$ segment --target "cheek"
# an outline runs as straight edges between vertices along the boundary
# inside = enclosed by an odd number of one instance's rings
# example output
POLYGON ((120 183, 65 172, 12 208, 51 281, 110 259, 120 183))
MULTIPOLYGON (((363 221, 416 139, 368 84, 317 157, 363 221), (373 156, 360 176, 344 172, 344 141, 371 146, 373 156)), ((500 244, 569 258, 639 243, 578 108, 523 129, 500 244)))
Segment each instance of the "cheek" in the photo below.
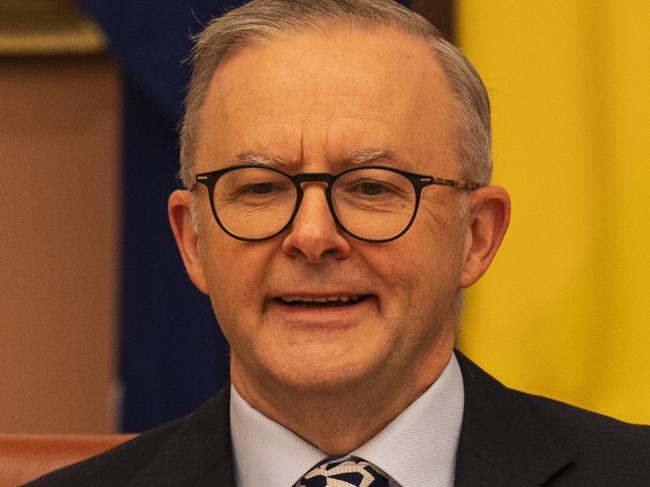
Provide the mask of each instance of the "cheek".
POLYGON ((259 331, 261 307, 262 286, 260 282, 265 274, 264 270, 263 257, 256 252, 251 252, 246 249, 238 249, 238 241, 233 240, 233 243, 226 242, 210 247, 210 251, 206 252, 203 260, 213 312, 222 331, 232 350, 236 350, 241 354, 246 355, 252 350, 255 338, 259 331))
POLYGON ((200 246, 201 252, 201 260, 206 278, 209 293, 217 318, 223 323, 241 319, 259 310, 263 291, 263 281, 268 260, 268 249, 262 244, 252 244, 235 240, 225 235, 220 235, 213 232, 209 234, 206 232, 200 246))
POLYGON ((451 300, 457 290, 457 284, 461 269, 462 246, 458 234, 458 229, 449 225, 422 225, 411 229, 406 235, 392 244, 393 248, 387 248, 385 253, 370 263, 376 269, 381 269, 381 281, 386 283, 390 303, 394 306, 402 308, 401 312, 420 314, 433 307, 445 306, 446 302, 451 300))
POLYGON ((242 282, 238 279, 234 279, 232 271, 236 266, 235 252, 230 247, 227 242, 220 241, 221 239, 216 238, 212 235, 206 235, 200 243, 200 255, 201 261, 208 285, 209 293, 212 298, 227 293, 234 287, 238 286, 242 282))

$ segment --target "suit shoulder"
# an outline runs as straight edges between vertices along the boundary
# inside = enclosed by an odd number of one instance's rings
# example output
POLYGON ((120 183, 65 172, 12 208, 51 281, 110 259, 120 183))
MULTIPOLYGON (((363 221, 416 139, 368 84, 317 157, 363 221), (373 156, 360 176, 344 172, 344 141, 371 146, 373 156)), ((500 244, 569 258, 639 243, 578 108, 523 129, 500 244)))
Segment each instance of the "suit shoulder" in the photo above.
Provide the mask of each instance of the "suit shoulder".
POLYGON ((574 438, 584 438, 584 442, 590 440, 596 440, 601 441, 607 439, 614 448, 619 441, 628 444, 632 442, 650 447, 650 426, 629 423, 601 414, 590 411, 552 399, 518 391, 512 391, 513 393, 521 396, 535 412, 544 424, 564 435, 568 434, 574 438))
POLYGON ((479 467, 487 479, 486 465, 492 466, 488 474, 493 474, 498 470, 519 478, 527 479, 534 485, 564 486, 593 485, 639 486, 648 484, 650 476, 650 427, 630 424, 554 400, 508 389, 457 351, 457 356, 462 370, 465 390, 465 411, 458 452, 460 475, 476 480, 479 467))
POLYGON ((496 407, 499 411, 508 410, 512 413, 522 409, 529 409, 546 428, 555 431, 557 436, 562 437, 593 439, 609 438, 611 441, 634 442, 641 444, 650 444, 650 426, 627 423, 608 416, 596 413, 553 399, 519 391, 507 387, 482 370, 468 358, 456 351, 463 375, 466 393, 475 400, 480 398, 481 404, 496 407))
POLYGON ((231 467, 229 417, 229 388, 225 388, 193 413, 150 430, 102 454, 64 468, 43 477, 29 484, 30 487, 57 487, 61 486, 110 487, 129 485, 192 485, 195 480, 213 469, 220 472, 222 476, 230 477, 231 467))
POLYGON ((181 418, 162 425, 146 432, 105 452, 90 458, 55 471, 26 485, 30 487, 51 487, 81 485, 92 487, 103 487, 123 485, 139 471, 147 465, 151 458, 159 454, 164 445, 173 435, 185 418, 181 418))
POLYGON ((582 465, 589 465, 594 477, 604 478, 616 471, 621 485, 638 485, 634 482, 650 478, 650 426, 627 423, 608 416, 596 413, 551 399, 520 392, 514 392, 523 398, 540 420, 558 438, 567 443, 575 445, 576 459, 566 474, 570 474, 572 469, 582 465))

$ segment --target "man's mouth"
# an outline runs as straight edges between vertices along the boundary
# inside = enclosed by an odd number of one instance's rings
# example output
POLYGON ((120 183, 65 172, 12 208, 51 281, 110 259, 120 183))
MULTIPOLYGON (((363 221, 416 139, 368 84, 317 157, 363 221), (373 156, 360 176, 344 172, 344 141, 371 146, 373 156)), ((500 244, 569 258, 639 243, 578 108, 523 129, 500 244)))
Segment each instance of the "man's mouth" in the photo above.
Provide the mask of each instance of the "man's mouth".
POLYGON ((303 307, 307 308, 311 307, 315 308, 351 306, 359 303, 369 297, 369 295, 339 295, 335 296, 312 297, 290 296, 284 296, 275 298, 275 301, 287 306, 296 307, 303 307))

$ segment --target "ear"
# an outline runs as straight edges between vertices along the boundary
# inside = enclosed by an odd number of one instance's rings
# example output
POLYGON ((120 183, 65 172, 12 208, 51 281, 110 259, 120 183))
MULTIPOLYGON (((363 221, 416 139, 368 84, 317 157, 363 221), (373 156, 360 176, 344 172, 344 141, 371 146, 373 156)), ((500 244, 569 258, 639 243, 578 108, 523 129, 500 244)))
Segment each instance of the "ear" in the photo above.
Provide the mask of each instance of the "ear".
POLYGON ((173 233, 185 267, 190 279, 201 292, 208 294, 208 289, 206 280, 204 274, 198 244, 198 235, 192 221, 190 206, 191 205, 192 195, 189 191, 183 190, 176 190, 170 196, 168 202, 168 214, 173 233))
POLYGON ((467 228, 465 237, 464 258, 464 266, 460 277, 459 286, 463 288, 467 288, 476 282, 486 271, 493 259, 502 241, 508 226, 510 218, 510 198, 506 190, 497 186, 487 186, 472 192, 469 203, 467 228))

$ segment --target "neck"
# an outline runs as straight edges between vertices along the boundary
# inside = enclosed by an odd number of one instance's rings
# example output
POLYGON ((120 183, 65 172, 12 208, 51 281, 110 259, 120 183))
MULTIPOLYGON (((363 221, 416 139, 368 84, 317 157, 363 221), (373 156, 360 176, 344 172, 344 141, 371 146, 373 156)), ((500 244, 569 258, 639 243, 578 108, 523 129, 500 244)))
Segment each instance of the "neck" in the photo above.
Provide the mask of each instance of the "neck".
POLYGON ((289 386, 269 376, 260 379, 245 373, 234 356, 231 367, 232 382, 239 394, 253 407, 269 418, 286 427, 330 456, 338 457, 343 456, 360 447, 376 435, 423 393, 442 373, 449 361, 453 348, 453 337, 441 338, 436 347, 420 364, 414 364, 394 379, 381 377, 365 378, 353 384, 348 383, 326 388, 316 388, 289 386), (413 380, 403 380, 407 376, 413 380))

